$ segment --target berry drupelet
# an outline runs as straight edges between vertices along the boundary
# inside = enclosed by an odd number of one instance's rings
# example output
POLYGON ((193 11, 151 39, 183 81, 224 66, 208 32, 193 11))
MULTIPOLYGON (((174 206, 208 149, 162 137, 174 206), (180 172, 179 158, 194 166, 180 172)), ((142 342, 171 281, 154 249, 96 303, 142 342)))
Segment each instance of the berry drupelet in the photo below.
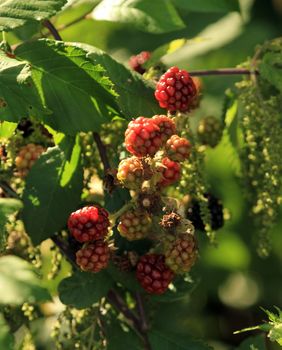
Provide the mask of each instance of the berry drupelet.
POLYGON ((190 108, 194 101, 197 91, 196 87, 192 79, 189 74, 186 70, 181 70, 177 67, 171 67, 167 72, 162 75, 156 87, 155 96, 158 101, 161 108, 164 108, 171 112, 179 111, 184 112, 189 111, 190 108))
POLYGON ((96 241, 88 244, 84 246, 84 247, 77 251, 76 256, 76 262, 79 267, 84 271, 88 271, 96 273, 103 269, 107 267, 110 257, 110 249, 107 243, 101 240, 96 241))
POLYGON ((108 212, 103 208, 98 207, 94 206, 87 206, 72 213, 69 217, 68 222, 68 226, 69 230, 76 240, 80 242, 88 242, 104 238, 108 231, 110 224, 108 216, 108 212))
POLYGON ((174 274, 171 270, 165 263, 165 258, 163 255, 155 254, 146 254, 139 259, 137 266, 136 275, 137 279, 141 285, 148 293, 155 294, 163 294, 167 289, 169 285, 173 280, 174 274))

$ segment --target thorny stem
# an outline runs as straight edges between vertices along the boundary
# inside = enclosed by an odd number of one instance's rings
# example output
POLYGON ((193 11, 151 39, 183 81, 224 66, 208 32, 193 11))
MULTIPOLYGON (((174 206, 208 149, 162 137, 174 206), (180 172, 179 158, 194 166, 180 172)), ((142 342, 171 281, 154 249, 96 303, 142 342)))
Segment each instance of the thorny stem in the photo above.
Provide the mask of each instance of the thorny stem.
POLYGON ((192 76, 200 76, 219 75, 250 75, 254 74, 258 76, 259 72, 258 70, 253 70, 241 68, 221 68, 221 69, 201 70, 189 71, 189 74, 192 76))
POLYGON ((116 212, 112 214, 110 214, 110 221, 114 224, 117 219, 126 211, 131 208, 133 204, 132 201, 130 201, 127 203, 120 209, 116 212))
POLYGON ((129 309, 126 304, 123 300, 114 290, 110 290, 107 296, 108 301, 118 310, 129 320, 131 321, 133 326, 137 332, 138 332, 142 339, 144 343, 144 350, 152 350, 147 334, 147 327, 146 330, 143 327, 143 323, 142 325, 143 320, 135 316, 135 314, 129 310, 129 309))
POLYGON ((62 37, 60 35, 58 31, 55 27, 49 20, 45 20, 43 23, 43 27, 44 25, 49 31, 52 36, 53 36, 55 40, 62 41, 62 37))
POLYGON ((110 168, 110 163, 107 155, 107 151, 105 146, 102 141, 100 136, 97 132, 93 132, 93 137, 98 149, 99 153, 104 169, 104 171, 105 175, 110 168))
POLYGON ((0 186, 4 192, 4 193, 8 195, 8 197, 17 199, 21 198, 19 196, 13 188, 5 181, 0 181, 0 186))
POLYGON ((77 266, 75 261, 75 257, 74 253, 70 250, 67 244, 62 240, 60 238, 58 235, 53 235, 51 238, 54 243, 59 249, 67 259, 74 268, 77 269, 77 266))
POLYGON ((145 332, 148 330, 148 326, 145 313, 143 302, 143 300, 142 296, 140 292, 136 292, 136 299, 138 312, 140 316, 142 330, 145 332))
POLYGON ((112 289, 108 292, 107 296, 107 300, 129 320, 137 331, 142 334, 142 332, 138 318, 135 315, 127 306, 123 299, 121 298, 119 294, 112 289))

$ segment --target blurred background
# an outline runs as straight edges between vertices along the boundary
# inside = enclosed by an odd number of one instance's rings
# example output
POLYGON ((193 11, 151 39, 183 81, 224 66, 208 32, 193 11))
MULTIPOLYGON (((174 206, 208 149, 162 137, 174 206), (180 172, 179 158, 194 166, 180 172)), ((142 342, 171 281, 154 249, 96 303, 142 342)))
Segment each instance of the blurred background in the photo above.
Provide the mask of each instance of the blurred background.
MULTIPOLYGON (((201 259, 192 272, 198 283, 189 299, 162 305, 157 312, 164 316, 159 318, 163 328, 170 328, 173 323, 177 333, 189 332, 196 336, 207 339, 216 349, 223 350, 235 347, 250 334, 233 335, 233 331, 261 323, 267 317, 260 307, 273 310, 273 304, 282 307, 282 216, 271 233, 273 249, 268 259, 258 258, 254 241, 254 230, 248 216, 248 209, 237 175, 238 160, 229 148, 224 137, 221 144, 207 153, 207 172, 212 192, 221 199, 230 216, 224 227, 217 232, 218 247, 211 246, 203 233, 199 233, 201 259)), ((166 34, 154 34, 144 33, 124 25, 102 21, 96 21, 90 18, 79 22, 61 31, 62 40, 88 43, 104 50, 125 64, 130 56, 144 50, 152 51, 164 44, 179 38, 189 39, 184 46, 170 54, 164 56, 163 61, 168 65, 176 65, 189 70, 234 67, 240 64, 253 55, 256 46, 269 39, 281 36, 282 30, 282 0, 240 0, 242 13, 213 13, 180 11, 181 17, 187 25, 185 29, 166 34)), ((211 115, 221 119, 224 91, 240 80, 240 76, 215 76, 203 78, 203 99, 194 119, 194 123, 204 116, 211 115)), ((93 1, 74 1, 74 4, 54 20, 57 27, 76 19, 93 7, 93 1)), ((49 285, 54 292, 60 277, 49 285)), ((269 349, 279 349, 278 345, 268 343, 269 349)))

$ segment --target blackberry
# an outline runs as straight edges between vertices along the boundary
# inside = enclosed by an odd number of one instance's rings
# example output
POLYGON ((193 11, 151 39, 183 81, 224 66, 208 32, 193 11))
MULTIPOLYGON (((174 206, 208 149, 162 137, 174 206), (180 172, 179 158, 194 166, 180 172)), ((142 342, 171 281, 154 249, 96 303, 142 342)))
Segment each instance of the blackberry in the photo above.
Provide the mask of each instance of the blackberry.
MULTIPOLYGON (((204 195, 208 200, 208 208, 210 212, 211 216, 211 227, 213 230, 217 230, 223 226, 224 225, 223 210, 223 206, 220 200, 213 195, 209 193, 208 193, 204 195)), ((189 219, 197 230, 205 231, 205 226, 200 213, 200 205, 198 201, 194 199, 193 199, 188 207, 187 212, 187 219, 189 219)))

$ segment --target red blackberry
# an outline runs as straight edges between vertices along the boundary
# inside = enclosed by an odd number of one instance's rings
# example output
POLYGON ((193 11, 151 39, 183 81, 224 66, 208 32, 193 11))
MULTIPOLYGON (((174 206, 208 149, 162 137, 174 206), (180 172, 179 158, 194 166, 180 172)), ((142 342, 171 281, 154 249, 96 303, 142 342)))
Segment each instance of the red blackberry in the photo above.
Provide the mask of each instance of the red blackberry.
POLYGON ((176 111, 180 111, 184 112, 189 110, 195 98, 197 91, 196 87, 192 79, 189 74, 186 70, 181 70, 177 67, 171 67, 166 73, 162 75, 156 87, 155 96, 158 101, 161 108, 164 108, 172 112, 176 111))
POLYGON ((44 151, 44 148, 40 145, 36 145, 32 143, 22 147, 19 152, 15 160, 16 167, 19 173, 19 175, 23 177, 27 175, 28 172, 35 162, 44 151))
POLYGON ((146 212, 134 210, 131 210, 126 212, 120 217, 120 221, 118 226, 118 230, 123 237, 130 241, 135 240, 141 239, 145 238, 148 234, 151 226, 151 218, 146 212))
POLYGON ((165 292, 173 279, 174 275, 170 268, 165 264, 165 258, 163 255, 155 254, 146 254, 139 259, 137 266, 136 275, 137 279, 141 285, 148 293, 155 294, 161 294, 165 292))
MULTIPOLYGON (((209 193, 205 194, 205 196, 208 200, 208 208, 210 212, 211 216, 211 227, 213 230, 217 230, 222 227, 224 223, 223 212, 223 206, 220 200, 216 198, 216 197, 209 193)), ((200 209, 200 205, 197 200, 192 200, 187 210, 187 219, 189 219, 192 223, 195 228, 202 231, 205 231, 205 226, 201 217, 200 209)))
POLYGON ((182 138, 177 135, 173 135, 166 143, 165 149, 167 154, 171 160, 181 162, 185 160, 189 157, 191 150, 191 143, 186 138, 182 138))
POLYGON ((125 144, 128 151, 136 156, 140 157, 148 155, 152 156, 158 151, 162 144, 162 140, 160 132, 160 129, 154 121, 155 120, 143 117, 139 117, 136 119, 131 121, 128 125, 128 127, 125 133, 125 144))
POLYGON ((160 129, 161 138, 163 143, 165 143, 176 131, 176 127, 175 123, 172 119, 165 115, 154 115, 152 119, 157 125, 160 129))
POLYGON ((171 160, 167 157, 166 157, 162 159, 162 167, 161 165, 158 169, 162 176, 160 180, 158 181, 158 185, 161 187, 165 187, 170 185, 176 182, 180 179, 181 173, 180 174, 181 169, 181 165, 177 162, 175 162, 171 160))
POLYGON ((145 73, 146 69, 141 66, 150 59, 151 55, 152 54, 148 51, 142 51, 142 52, 134 56, 131 56, 128 62, 131 69, 141 74, 145 73))
POLYGON ((189 271, 194 264, 196 260, 198 255, 198 251, 196 241, 194 235, 190 234, 183 234, 173 238, 171 241, 167 241, 165 245, 165 258, 166 264, 170 267, 172 271, 178 274, 184 273, 189 271))
POLYGON ((71 233, 77 241, 82 242, 88 242, 100 239, 104 237, 107 234, 110 224, 108 216, 108 212, 103 208, 98 207, 94 206, 88 206, 74 212, 69 216, 68 223, 68 227, 71 233))
POLYGON ((84 271, 88 271, 96 273, 103 269, 107 267, 110 257, 110 249, 106 242, 100 240, 88 244, 84 246, 84 247, 77 251, 76 256, 76 262, 79 267, 84 271))
POLYGON ((132 156, 121 161, 118 167, 117 178, 123 186, 129 189, 136 189, 140 188, 144 180, 144 172, 142 163, 141 159, 135 156, 132 156))

